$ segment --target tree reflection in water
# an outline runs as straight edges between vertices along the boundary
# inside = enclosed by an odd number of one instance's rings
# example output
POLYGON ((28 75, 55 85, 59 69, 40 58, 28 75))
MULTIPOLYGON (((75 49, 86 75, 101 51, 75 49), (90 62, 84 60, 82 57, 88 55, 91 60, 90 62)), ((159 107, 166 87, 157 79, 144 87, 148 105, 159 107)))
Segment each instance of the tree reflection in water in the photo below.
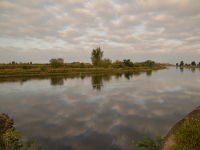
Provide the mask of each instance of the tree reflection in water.
POLYGON ((114 75, 116 79, 117 79, 121 78, 123 73, 117 73, 114 75))
POLYGON ((184 68, 182 67, 180 67, 180 71, 183 72, 184 70, 184 68))
POLYGON ((195 68, 191 68, 191 71, 194 73, 195 72, 195 68))
POLYGON ((101 78, 104 78, 100 75, 98 76, 92 76, 91 80, 92 84, 94 90, 100 91, 101 89, 102 86, 103 88, 103 79, 101 78))
POLYGON ((151 76, 152 72, 152 70, 150 70, 146 72, 147 77, 148 76, 151 76))
POLYGON ((61 78, 57 77, 55 78, 51 78, 51 85, 55 86, 59 86, 64 85, 64 78, 60 77, 61 78))
POLYGON ((111 75, 107 74, 103 74, 99 75, 91 76, 91 80, 93 89, 94 90, 100 91, 103 86, 103 81, 106 82, 110 81, 111 77, 111 75))
POLYGON ((125 72, 124 75, 125 78, 129 80, 132 78, 133 74, 133 72, 125 72))

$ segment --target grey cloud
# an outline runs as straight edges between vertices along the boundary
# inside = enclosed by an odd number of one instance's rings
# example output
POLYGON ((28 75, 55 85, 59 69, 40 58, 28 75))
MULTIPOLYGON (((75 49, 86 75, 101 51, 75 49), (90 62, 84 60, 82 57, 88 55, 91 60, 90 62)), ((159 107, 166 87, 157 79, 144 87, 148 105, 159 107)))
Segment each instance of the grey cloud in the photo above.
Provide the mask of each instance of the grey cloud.
POLYGON ((106 24, 107 22, 105 21, 110 21, 116 18, 118 14, 118 7, 110 0, 104 0, 100 1, 97 0, 89 2, 87 6, 95 12, 96 12, 98 16, 101 20, 102 21, 106 24))

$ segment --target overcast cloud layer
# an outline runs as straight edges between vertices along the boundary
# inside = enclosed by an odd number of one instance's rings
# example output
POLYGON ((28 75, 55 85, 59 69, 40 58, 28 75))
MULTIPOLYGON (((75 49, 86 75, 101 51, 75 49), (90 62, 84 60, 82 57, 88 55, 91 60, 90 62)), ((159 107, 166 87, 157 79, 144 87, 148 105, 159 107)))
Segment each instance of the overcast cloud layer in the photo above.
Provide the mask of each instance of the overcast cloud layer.
POLYGON ((121 60, 126 59, 130 59, 134 62, 139 61, 143 61, 150 59, 159 62, 163 62, 176 63, 182 60, 187 63, 193 61, 200 62, 200 0, 169 0, 165 1, 155 0, 63 0, 39 0, 35 1, 19 0, 0 0, 0 63, 7 63, 12 61, 23 62, 43 63, 48 62, 50 58, 62 57, 67 62, 79 61, 82 62, 90 62, 90 57, 92 49, 99 47, 104 51, 104 58, 109 58, 114 61, 117 59, 121 60))

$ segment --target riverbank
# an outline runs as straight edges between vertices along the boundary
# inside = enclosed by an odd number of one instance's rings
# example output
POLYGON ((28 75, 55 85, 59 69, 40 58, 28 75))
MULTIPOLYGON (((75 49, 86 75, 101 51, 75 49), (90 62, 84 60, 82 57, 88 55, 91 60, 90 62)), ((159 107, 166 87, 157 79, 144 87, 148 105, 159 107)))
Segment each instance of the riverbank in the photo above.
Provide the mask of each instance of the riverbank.
MULTIPOLYGON (((82 75, 82 74, 101 73, 118 72, 137 71, 142 71, 157 70, 166 69, 166 67, 165 66, 161 66, 158 65, 154 66, 134 67, 128 68, 130 67, 118 68, 79 68, 64 68, 66 67, 58 68, 52 68, 50 67, 43 69, 42 70, 40 65, 40 67, 26 69, 18 68, 3 68, 3 70, 0 66, 0 78, 15 77, 22 77, 41 76, 50 76, 65 75, 74 74, 78 74, 82 75)), ((44 68, 44 66, 42 66, 42 68, 44 68)))

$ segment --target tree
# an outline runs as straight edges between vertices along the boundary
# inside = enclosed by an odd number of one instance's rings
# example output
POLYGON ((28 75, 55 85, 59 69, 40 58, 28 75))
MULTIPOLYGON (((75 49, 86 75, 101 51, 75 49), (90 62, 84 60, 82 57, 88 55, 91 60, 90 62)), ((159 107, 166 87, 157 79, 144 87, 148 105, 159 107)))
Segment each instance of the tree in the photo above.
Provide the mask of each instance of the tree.
POLYGON ((125 66, 129 67, 133 67, 133 62, 129 59, 124 59, 123 62, 125 66))
POLYGON ((49 60, 52 67, 55 68, 61 67, 64 63, 64 59, 60 58, 55 59, 54 57, 53 59, 49 60))
POLYGON ((106 68, 110 66, 112 64, 112 60, 111 60, 108 58, 103 58, 105 59, 101 60, 102 64, 101 63, 102 67, 106 67, 106 68))
POLYGON ((191 65, 196 65, 195 61, 193 61, 192 60, 191 65))
POLYGON ((180 66, 183 66, 184 64, 184 62, 182 60, 180 63, 180 66))
POLYGON ((113 67, 116 68, 122 68, 124 64, 123 63, 122 61, 116 60, 117 61, 113 62, 113 67))
POLYGON ((146 62, 145 60, 145 65, 148 66, 152 66, 156 63, 154 61, 148 60, 146 62))
POLYGON ((102 60, 103 54, 104 51, 101 51, 101 48, 99 47, 95 49, 93 49, 91 56, 92 63, 94 66, 98 66, 99 61, 101 61, 102 60))

